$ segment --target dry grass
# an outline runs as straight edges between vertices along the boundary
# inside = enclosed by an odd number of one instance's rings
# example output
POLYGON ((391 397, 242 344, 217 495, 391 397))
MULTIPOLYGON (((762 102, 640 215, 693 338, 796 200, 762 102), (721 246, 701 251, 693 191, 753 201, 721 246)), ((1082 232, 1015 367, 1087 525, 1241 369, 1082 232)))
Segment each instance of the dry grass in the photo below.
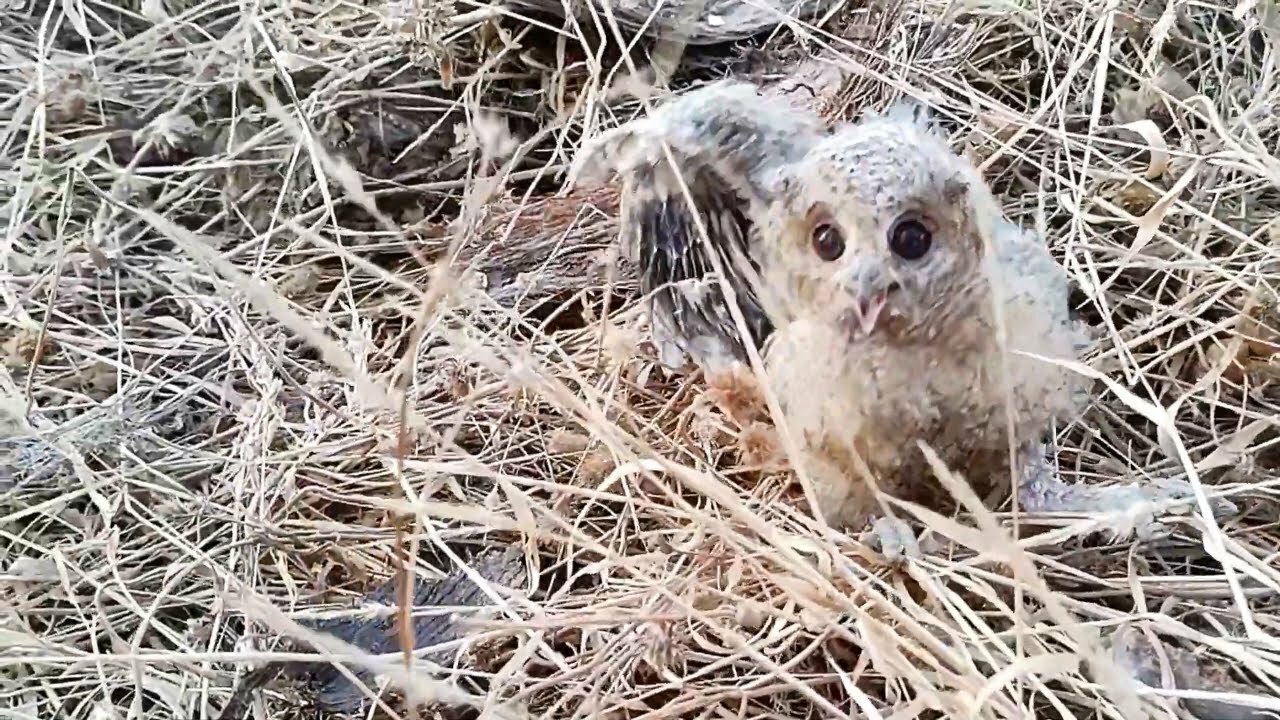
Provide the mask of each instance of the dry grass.
MULTIPOLYGON (((1131 718, 1169 704, 1179 691, 1133 691, 1101 660, 1099 639, 1131 624, 1224 669, 1273 711, 1280 691, 1280 453, 1276 453, 1280 324, 1280 11, 1275 3, 1160 2, 909 3, 892 23, 873 10, 842 8, 821 27, 799 26, 764 43, 765 57, 839 52, 859 73, 822 105, 833 119, 905 92, 930 100, 988 174, 1014 218, 1044 227, 1081 291, 1082 310, 1102 339, 1088 365, 1162 410, 1151 417, 1101 382, 1088 415, 1059 434, 1059 462, 1070 475, 1093 483, 1181 472, 1180 445, 1207 490, 1223 491, 1243 510, 1219 526, 1196 512, 1168 520, 1175 533, 1162 547, 1086 546, 1077 540, 1094 518, 1071 518, 1013 545, 1010 513, 931 522, 940 549, 900 571, 885 567, 855 538, 819 531, 791 478, 776 467, 777 441, 737 388, 707 388, 656 371, 626 278, 600 279, 557 314, 516 291, 499 304, 446 258, 455 247, 505 235, 502 208, 554 192, 583 128, 614 121, 601 103, 626 73, 613 53, 597 54, 582 25, 524 21, 462 3, 437 2, 417 23, 384 20, 402 10, 384 3, 36 2, 0 3, 0 268, 4 468, 0 466, 0 708, 16 718, 215 717, 241 675, 279 654, 274 639, 394 575, 407 552, 415 575, 431 576, 466 544, 515 543, 542 572, 475 630, 490 652, 453 674, 365 658, 416 692, 503 717, 800 717, 1131 718)), ((270 689, 261 700, 269 718, 309 713, 270 689)))

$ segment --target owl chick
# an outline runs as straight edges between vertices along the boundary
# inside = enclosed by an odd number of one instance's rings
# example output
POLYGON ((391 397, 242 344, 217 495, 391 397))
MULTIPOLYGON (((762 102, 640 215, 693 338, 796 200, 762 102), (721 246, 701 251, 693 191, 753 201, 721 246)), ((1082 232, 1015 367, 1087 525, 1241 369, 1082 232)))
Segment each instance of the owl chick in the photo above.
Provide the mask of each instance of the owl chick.
MULTIPOLYGON (((1075 360, 1088 343, 1069 315, 1067 277, 1040 238, 1009 222, 975 167, 950 150, 921 107, 904 103, 853 124, 830 128, 811 112, 764 103, 751 83, 722 81, 682 95, 646 117, 605 132, 585 144, 572 172, 575 177, 618 175, 622 183, 623 241, 640 269, 642 290, 649 296, 652 332, 663 364, 678 368, 690 361, 713 373, 747 361, 749 345, 761 351, 766 373, 792 433, 802 441, 805 464, 828 522, 848 526, 871 520, 888 553, 914 552, 914 538, 897 522, 879 516, 866 469, 889 495, 933 506, 947 499, 918 444, 922 440, 981 494, 991 494, 1016 476, 1021 507, 1032 512, 1093 512, 1141 506, 1170 495, 1170 489, 1141 486, 1097 488, 1062 483, 1045 459, 1044 436, 1054 421, 1072 419, 1088 398, 1080 375, 1034 356, 1075 360)), ((1149 519, 1139 521, 1142 536, 1159 526, 1149 519)))

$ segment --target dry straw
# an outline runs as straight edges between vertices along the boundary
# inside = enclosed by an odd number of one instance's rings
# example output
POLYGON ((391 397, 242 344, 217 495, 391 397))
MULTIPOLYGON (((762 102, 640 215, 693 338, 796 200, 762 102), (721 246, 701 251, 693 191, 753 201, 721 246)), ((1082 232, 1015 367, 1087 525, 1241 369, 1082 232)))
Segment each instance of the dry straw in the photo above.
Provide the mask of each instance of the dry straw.
MULTIPOLYGON (((780 459, 782 444, 754 390, 669 377, 653 366, 628 264, 610 253, 617 199, 607 187, 556 196, 579 138, 660 100, 666 89, 647 87, 643 104, 617 98, 653 75, 650 64, 600 48, 599 36, 631 43, 635 7, 591 6, 572 16, 466 2, 407 3, 0 0, 0 453, 0 713, 13 718, 215 718, 241 676, 269 661, 303 657, 276 644, 284 636, 314 657, 347 655, 408 695, 488 717, 693 718, 1102 718, 1167 717, 1178 700, 1201 717, 1258 718, 1280 710, 1280 457, 1276 451, 1280 197, 1280 10, 1269 2, 933 2, 829 7, 739 52, 684 44, 671 86, 726 72, 771 78, 822 62, 845 73, 810 100, 834 121, 907 94, 927 100, 994 185, 1011 218, 1042 228, 1074 279, 1100 344, 1084 362, 1099 381, 1087 416, 1058 434, 1059 466, 1090 484, 1184 474, 1201 489, 1159 546, 1083 544, 1100 518, 1049 518, 1036 535, 1002 507, 949 518, 919 507, 935 541, 925 559, 890 569, 857 540, 817 522, 780 459), (298 621, 349 602, 390 577, 432 579, 477 546, 519 547, 536 573, 528 587, 500 588, 470 573, 496 609, 476 619, 466 664, 454 671, 314 639, 298 621), (1241 512, 1218 523, 1205 516, 1210 492, 1230 497, 1241 512)), ((262 717, 307 717, 289 684, 273 684, 253 701, 262 717)), ((968 493, 959 476, 939 473, 960 497, 968 493)))

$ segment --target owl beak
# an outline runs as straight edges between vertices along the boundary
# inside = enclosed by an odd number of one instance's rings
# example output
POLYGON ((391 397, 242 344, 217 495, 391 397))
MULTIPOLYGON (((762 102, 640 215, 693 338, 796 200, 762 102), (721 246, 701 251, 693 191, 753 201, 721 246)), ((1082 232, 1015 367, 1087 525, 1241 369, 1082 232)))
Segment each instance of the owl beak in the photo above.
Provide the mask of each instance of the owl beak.
POLYGON ((856 298, 852 309, 855 321, 865 335, 870 335, 876 330, 883 310, 886 304, 888 293, 884 291, 880 291, 872 293, 859 294, 856 298))

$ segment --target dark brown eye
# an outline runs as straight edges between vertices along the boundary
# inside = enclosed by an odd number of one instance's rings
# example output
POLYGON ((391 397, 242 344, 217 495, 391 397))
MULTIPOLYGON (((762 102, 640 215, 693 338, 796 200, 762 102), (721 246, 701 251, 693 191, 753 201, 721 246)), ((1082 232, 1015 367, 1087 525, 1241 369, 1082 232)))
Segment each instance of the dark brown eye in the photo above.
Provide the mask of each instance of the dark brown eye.
POLYGON ((899 220, 894 224, 889 233, 889 247, 892 252, 902 258, 909 261, 918 260, 928 253, 932 244, 932 232, 917 218, 904 218, 899 220))
POLYGON ((812 240, 814 251, 822 260, 830 262, 839 258, 845 250, 845 241, 839 230, 833 225, 829 223, 823 223, 816 226, 813 231, 812 240))

